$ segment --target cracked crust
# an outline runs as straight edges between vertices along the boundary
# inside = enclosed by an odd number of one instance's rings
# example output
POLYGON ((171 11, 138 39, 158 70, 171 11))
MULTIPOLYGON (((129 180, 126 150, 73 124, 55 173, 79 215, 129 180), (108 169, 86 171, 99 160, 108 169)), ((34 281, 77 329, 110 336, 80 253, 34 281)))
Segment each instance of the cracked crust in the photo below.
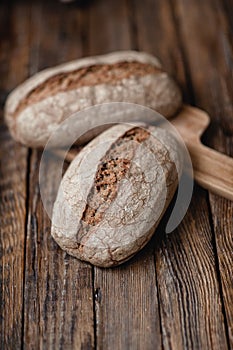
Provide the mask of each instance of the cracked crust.
POLYGON ((19 103, 12 116, 16 118, 18 114, 28 107, 45 99, 49 96, 53 96, 60 93, 74 90, 85 86, 90 87, 105 84, 117 85, 119 81, 134 76, 140 77, 145 75, 161 73, 162 69, 152 65, 133 61, 131 62, 120 62, 112 64, 98 64, 77 69, 71 72, 64 72, 58 73, 48 79, 30 91, 19 103))
POLYGON ((70 254, 78 258, 99 266, 115 266, 127 260, 143 247, 150 239, 162 216, 173 196, 178 184, 178 175, 181 171, 182 165, 182 159, 178 144, 174 137, 169 132, 159 128, 151 127, 140 128, 121 124, 110 128, 92 141, 81 151, 73 161, 65 174, 60 186, 54 206, 52 224, 52 235, 59 245, 70 254))
POLYGON ((7 99, 5 110, 5 118, 13 137, 18 141, 28 146, 35 147, 40 147, 45 145, 49 137, 61 122, 74 113, 94 105, 109 102, 128 102, 140 104, 151 108, 168 117, 175 114, 181 104, 181 94, 177 85, 166 72, 162 71, 159 61, 149 54, 131 51, 123 51, 100 56, 81 59, 42 71, 29 79, 14 90, 7 99))

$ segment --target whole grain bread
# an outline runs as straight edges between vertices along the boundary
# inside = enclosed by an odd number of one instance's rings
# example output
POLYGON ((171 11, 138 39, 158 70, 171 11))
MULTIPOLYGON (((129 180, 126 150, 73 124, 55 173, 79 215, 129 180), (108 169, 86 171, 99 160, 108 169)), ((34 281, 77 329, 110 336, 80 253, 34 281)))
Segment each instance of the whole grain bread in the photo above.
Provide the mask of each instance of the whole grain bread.
POLYGON ((71 163, 61 182, 53 209, 52 228, 52 235, 63 250, 78 258, 99 266, 115 266, 129 259, 149 241, 173 196, 178 184, 178 179, 182 169, 182 156, 178 143, 172 134, 163 129, 150 126, 144 128, 123 124, 119 124, 110 128, 94 139, 86 146, 82 150, 71 163))
POLYGON ((177 85, 167 73, 163 71, 157 58, 145 53, 132 51, 121 51, 105 55, 85 58, 60 65, 56 67, 47 69, 38 73, 13 90, 6 101, 5 112, 5 118, 13 137, 18 141, 28 146, 35 147, 44 146, 52 133, 62 121, 74 113, 94 105, 109 102, 128 102, 140 104, 151 108, 168 117, 175 114, 181 104, 181 94, 177 85))

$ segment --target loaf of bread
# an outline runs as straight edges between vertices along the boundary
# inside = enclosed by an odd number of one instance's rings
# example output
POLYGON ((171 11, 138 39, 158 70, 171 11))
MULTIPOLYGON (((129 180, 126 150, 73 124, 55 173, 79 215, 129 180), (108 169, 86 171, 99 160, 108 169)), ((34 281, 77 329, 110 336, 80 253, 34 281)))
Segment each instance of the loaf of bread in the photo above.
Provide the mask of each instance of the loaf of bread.
POLYGON ((115 266, 129 259, 149 241, 173 196, 178 184, 178 180, 182 167, 182 153, 174 136, 166 130, 150 126, 145 128, 123 124, 119 124, 110 128, 87 144, 71 163, 61 182, 53 209, 52 226, 52 235, 59 245, 68 253, 78 258, 99 266, 115 266))
POLYGON ((87 107, 108 102, 129 102, 146 106, 157 111, 166 117, 173 116, 181 105, 181 94, 177 85, 172 79, 162 68, 158 60, 149 54, 131 51, 122 51, 105 55, 81 59, 39 72, 12 91, 7 100, 5 110, 5 118, 13 137, 18 141, 28 146, 35 147, 44 146, 52 133, 62 121, 71 115, 87 107))

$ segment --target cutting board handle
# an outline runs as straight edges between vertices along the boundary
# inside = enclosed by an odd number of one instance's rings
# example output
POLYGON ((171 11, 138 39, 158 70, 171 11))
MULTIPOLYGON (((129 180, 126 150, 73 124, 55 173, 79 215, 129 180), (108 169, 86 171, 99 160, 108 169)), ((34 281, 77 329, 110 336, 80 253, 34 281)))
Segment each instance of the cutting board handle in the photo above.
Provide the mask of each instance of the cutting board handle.
POLYGON ((194 172, 194 178, 202 187, 228 199, 233 200, 233 158, 229 157, 206 146, 201 143, 200 138, 210 122, 210 117, 206 112, 198 108, 187 105, 184 105, 180 111, 171 121, 183 139, 190 153, 194 172))
MULTIPOLYGON (((180 134, 186 145, 190 153, 194 172, 194 178, 202 187, 228 199, 233 200, 233 159, 202 144, 200 138, 210 121, 210 119, 207 113, 200 109, 186 105, 184 105, 179 114, 174 117, 171 122, 180 134)), ((76 155, 76 151, 70 151, 65 156, 62 150, 57 150, 56 153, 58 156, 65 157, 67 161, 71 162, 76 155)))
POLYGON ((203 187, 219 195, 229 199, 233 201, 233 159, 200 143, 196 144, 192 144, 190 141, 187 145, 192 161, 194 172, 194 177, 197 182, 203 187))

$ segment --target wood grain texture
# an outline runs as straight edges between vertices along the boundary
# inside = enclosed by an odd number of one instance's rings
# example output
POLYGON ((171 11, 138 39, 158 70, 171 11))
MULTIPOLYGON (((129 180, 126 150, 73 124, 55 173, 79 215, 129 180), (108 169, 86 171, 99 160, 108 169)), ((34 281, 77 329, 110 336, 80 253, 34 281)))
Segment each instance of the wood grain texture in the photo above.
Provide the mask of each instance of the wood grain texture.
MULTIPOLYGON (((68 349, 75 348, 93 348, 94 344, 93 331, 93 310, 92 269, 90 265, 84 264, 77 259, 73 259, 60 249, 52 238, 50 232, 51 228, 50 221, 47 216, 40 198, 38 180, 38 166, 40 157, 35 150, 31 158, 30 181, 30 196, 26 252, 26 260, 24 326, 24 340, 25 348, 31 349, 54 348, 64 348, 68 349)), ((43 180, 41 184, 47 192, 47 201, 54 199, 54 182, 57 175, 56 166, 56 162, 50 161, 44 170, 42 176, 43 180)))
POLYGON ((233 201, 233 158, 217 151, 202 144, 200 138, 210 122, 210 119, 207 113, 200 109, 185 105, 180 111, 171 121, 180 134, 184 141, 190 154, 192 162, 195 181, 204 188, 215 194, 222 196, 233 201))
POLYGON ((102 54, 107 53, 112 51, 125 50, 131 49, 130 41, 131 37, 130 26, 129 27, 127 7, 125 0, 122 0, 118 2, 111 0, 107 3, 103 0, 99 0, 97 1, 92 1, 89 10, 88 15, 88 27, 86 39, 87 39, 87 47, 88 49, 86 53, 88 56, 102 54))
POLYGON ((195 191, 196 201, 192 201, 192 204, 182 224, 177 231, 165 239, 156 253, 156 269, 158 272, 159 296, 160 301, 163 337, 163 344, 165 349, 176 348, 181 349, 185 348, 200 349, 226 349, 227 345, 224 326, 219 289, 216 271, 214 253, 211 240, 211 230, 205 214, 208 210, 203 193, 195 191), (196 211, 201 204, 202 213, 196 211))
MULTIPOLYGON (((222 349, 233 348, 233 307, 232 255, 233 207, 232 202, 208 193, 196 186, 190 208, 183 222, 177 230, 168 236, 164 235, 164 220, 152 240, 144 250, 127 263, 117 268, 107 269, 94 268, 67 255, 59 248, 50 236, 50 222, 41 203, 38 184, 38 170, 41 153, 32 150, 27 160, 28 151, 11 140, 5 126, 0 124, 1 157, 0 166, 0 265, 0 300, 1 306, 0 329, 0 347, 4 349, 124 349, 222 349)), ((0 52, 1 75, 0 84, 1 109, 8 91, 40 69, 82 56, 106 53, 113 50, 128 49, 138 49, 147 51, 159 57, 168 71, 173 74, 183 89, 185 101, 207 110, 212 119, 212 127, 204 136, 205 142, 223 152, 233 155, 232 128, 232 47, 231 38, 233 31, 230 9, 232 5, 230 0, 189 0, 143 0, 93 0, 81 8, 74 3, 65 5, 53 0, 48 2, 36 0, 31 3, 24 1, 0 2, 1 47, 0 52)), ((50 163, 44 173, 44 187, 48 194, 47 200, 51 203, 54 193, 54 181, 57 176, 55 164, 50 163)))
POLYGON ((153 254, 153 250, 150 243, 146 248, 134 258, 120 267, 113 269, 105 269, 95 268, 95 297, 96 319, 96 333, 97 349, 108 349, 112 348, 117 349, 161 349, 161 343, 160 324, 158 306, 156 281, 153 254))
MULTIPOLYGON (((224 316, 221 306, 221 295, 218 283, 217 266, 215 262, 215 249, 212 243, 212 234, 209 219, 209 212, 204 193, 198 189, 195 189, 192 201, 192 206, 179 228, 172 234, 164 239, 159 250, 155 252, 159 299, 164 349, 201 348, 225 349, 227 345, 227 338, 224 323, 224 316), (201 212, 196 210, 200 204, 201 212), (199 287, 205 285, 204 291, 199 287)), ((189 76, 189 68, 183 45, 180 39, 179 26, 176 22, 173 6, 168 2, 158 1, 150 7, 150 14, 148 14, 148 6, 144 1, 142 6, 139 1, 134 1, 138 29, 147 19, 147 26, 150 18, 160 15, 156 23, 156 29, 164 35, 155 41, 152 40, 152 35, 147 33, 139 35, 139 49, 144 49, 144 43, 149 47, 151 42, 151 52, 156 54, 155 50, 159 50, 165 57, 167 52, 173 53, 172 60, 178 63, 173 63, 174 68, 182 65, 183 69, 173 70, 176 75, 177 80, 181 82, 183 88, 189 92, 189 102, 194 100, 193 88, 189 76)), ((187 22, 192 15, 190 11, 183 12, 187 22)), ((202 52, 205 56, 205 51, 199 49, 199 63, 201 67, 202 52)), ((200 31, 197 26, 193 31, 198 35, 200 31)), ((191 41, 190 37, 186 37, 186 42, 191 41)), ((153 20, 151 27, 155 24, 153 20)))
POLYGON ((0 348, 20 348, 22 336, 22 318, 23 296, 24 264, 25 225, 26 211, 26 200, 27 190, 26 186, 27 172, 27 149, 20 146, 12 140, 3 122, 3 107, 6 96, 8 92, 27 77, 27 63, 29 52, 28 38, 29 26, 29 21, 22 21, 22 13, 28 14, 28 8, 23 4, 18 4, 11 8, 8 2, 0 3, 0 93, 1 97, 0 116, 0 213, 0 310, 0 348), (17 75, 14 69, 18 64, 17 75))
MULTIPOLYGON (((233 58, 231 36, 226 14, 221 1, 199 1, 191 3, 179 0, 174 1, 175 14, 179 24, 181 38, 186 55, 190 73, 196 104, 206 110, 209 114, 212 120, 213 127, 210 133, 206 135, 206 141, 213 147, 232 156, 233 154, 233 130, 232 125, 233 109, 232 96, 233 92, 232 77, 232 56, 233 58), (199 25, 205 21, 205 31, 198 31, 199 25), (193 13, 187 18, 186 13, 193 13)), ((216 266, 219 277, 219 285, 223 300, 223 313, 225 320, 228 344, 233 348, 233 334, 232 329, 233 311, 232 304, 233 284, 232 273, 228 271, 232 269, 232 236, 233 206, 232 201, 226 201, 210 193, 209 198, 212 215, 211 223, 213 226, 213 245, 216 250, 217 255, 216 260, 216 266)))
MULTIPOLYGON (((93 291, 92 274, 92 267, 66 255, 53 240, 50 233, 51 224, 41 201, 39 189, 38 176, 40 161, 40 152, 33 151, 30 160, 30 180, 27 234, 25 276, 24 334, 24 347, 30 349, 92 349, 94 345, 93 291)), ((33 55, 37 62, 31 62, 33 72, 48 66, 53 66, 65 60, 71 60, 82 54, 81 36, 74 37, 72 33, 81 31, 79 25, 80 9, 71 7, 66 10, 67 18, 63 17, 64 5, 53 2, 43 2, 40 6, 36 3, 32 6, 33 22, 31 36, 37 40, 34 45, 36 51, 33 55), (57 7, 54 13, 54 6, 57 7)), ((58 173, 56 169, 56 162, 51 161, 43 168, 41 176, 43 189, 46 193, 46 201, 52 205, 56 192, 54 186, 58 173)))
MULTIPOLYGON (((94 267, 95 310, 96 314, 96 343, 97 349, 108 349, 112 347, 115 349, 161 349, 161 338, 156 284, 153 251, 146 248, 146 252, 138 255, 136 259, 122 267, 107 270, 94 267)), ((134 48, 131 37, 130 26, 128 19, 128 8, 126 2, 122 1, 117 3, 112 0, 108 2, 108 7, 106 7, 106 1, 101 0, 94 3, 90 11, 89 53, 94 55, 100 53, 102 49, 107 52, 113 50, 119 50, 129 48, 134 48), (104 35, 96 36, 96 28, 100 28, 104 35), (106 16, 106 11, 115 14, 110 17, 106 16)))
MULTIPOLYGON (((157 56, 161 60, 163 68, 176 78, 176 80, 179 84, 183 91, 184 97, 187 95, 187 79, 186 68, 184 60, 184 56, 177 35, 177 31, 171 11, 170 1, 158 1, 148 0, 144 3, 137 0, 131 0, 129 3, 129 13, 132 15, 129 17, 131 25, 131 31, 134 30, 138 34, 134 36, 133 44, 135 48, 145 51, 157 56)), ((190 92, 185 100, 191 104, 190 92)))

